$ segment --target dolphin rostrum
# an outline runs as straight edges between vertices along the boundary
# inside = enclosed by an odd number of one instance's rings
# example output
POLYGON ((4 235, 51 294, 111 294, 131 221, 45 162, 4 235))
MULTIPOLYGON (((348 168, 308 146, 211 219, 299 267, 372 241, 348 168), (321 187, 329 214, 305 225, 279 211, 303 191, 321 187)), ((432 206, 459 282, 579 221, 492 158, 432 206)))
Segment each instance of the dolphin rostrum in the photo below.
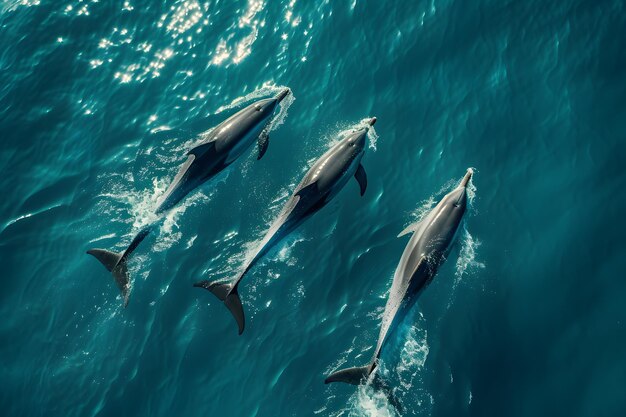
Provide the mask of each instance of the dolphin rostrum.
POLYGON ((345 185, 354 176, 359 184, 361 196, 365 192, 367 185, 366 174, 361 162, 367 143, 367 134, 370 127, 376 122, 376 118, 371 118, 364 127, 356 129, 325 153, 313 164, 286 203, 278 217, 271 226, 259 246, 255 254, 242 270, 234 281, 226 283, 203 281, 197 282, 193 286, 205 288, 210 291, 222 301, 233 315, 238 325, 239 335, 244 331, 245 319, 241 301, 238 294, 238 288, 243 278, 256 263, 267 254, 269 250, 311 216, 327 204, 345 185))
MULTIPOLYGON (((160 218, 196 188, 222 171, 232 163, 257 140, 258 146, 258 160, 264 155, 269 143, 268 129, 278 104, 291 93, 286 87, 276 97, 259 100, 246 107, 224 121, 207 134, 205 140, 200 144, 187 152, 187 159, 182 165, 168 188, 158 201, 155 213, 160 218)), ((98 259, 112 274, 116 283, 122 294, 124 308, 127 305, 130 291, 130 281, 127 268, 127 262, 128 258, 141 242, 149 235, 155 225, 155 221, 139 231, 126 250, 118 253, 103 249, 92 249, 86 252, 98 259)))
MULTIPOLYGON (((472 170, 468 169, 459 186, 445 196, 429 214, 419 222, 411 225, 398 235, 413 234, 403 253, 395 272, 388 300, 384 312, 377 345, 371 362, 365 366, 342 369, 331 374, 325 379, 325 383, 340 382, 357 385, 368 379, 376 367, 382 350, 395 330, 415 303, 420 294, 435 276, 440 265, 445 261, 465 213, 467 204, 467 186, 473 174, 472 170)), ((381 385, 374 377, 374 386, 381 385)))

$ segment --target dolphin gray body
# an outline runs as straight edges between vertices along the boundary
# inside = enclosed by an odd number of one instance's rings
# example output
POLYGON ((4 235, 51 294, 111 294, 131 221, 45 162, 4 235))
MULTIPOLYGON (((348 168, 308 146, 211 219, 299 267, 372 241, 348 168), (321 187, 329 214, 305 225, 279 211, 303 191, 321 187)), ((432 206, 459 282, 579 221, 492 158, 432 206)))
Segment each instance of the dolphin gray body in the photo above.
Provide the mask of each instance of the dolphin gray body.
POLYGON ((222 301, 233 315, 238 325, 239 335, 243 332, 245 325, 245 319, 241 301, 238 294, 238 288, 243 278, 257 262, 267 254, 269 250, 311 216, 323 207, 342 189, 351 178, 355 177, 360 186, 361 196, 365 192, 367 185, 366 174, 361 163, 367 144, 367 135, 369 128, 376 122, 376 118, 371 118, 367 126, 353 131, 319 158, 307 172, 264 237, 256 253, 239 274, 234 281, 226 283, 203 281, 194 284, 194 286, 204 288, 210 291, 222 301))
MULTIPOLYGON (((216 127, 206 136, 206 140, 199 145, 188 151, 186 160, 164 194, 159 200, 155 212, 160 218, 176 205, 192 191, 221 172, 231 164, 240 156, 257 140, 260 159, 265 153, 269 143, 268 128, 278 105, 284 98, 290 94, 290 90, 286 88, 275 97, 259 100, 246 107, 227 119, 216 127)), ((134 238, 126 250, 118 253, 103 249, 92 249, 86 252, 99 260, 112 274, 116 283, 122 294, 124 308, 127 304, 130 292, 130 281, 127 268, 127 259, 137 247, 153 230, 155 222, 141 230, 134 238)))
MULTIPOLYGON (((357 385, 368 379, 376 367, 382 350, 397 327, 403 320, 422 292, 435 276, 439 267, 446 259, 462 220, 467 206, 467 186, 473 173, 469 168, 459 186, 445 196, 429 214, 421 221, 406 228, 399 236, 412 233, 412 236, 407 245, 396 269, 388 300, 384 312, 378 340, 371 362, 365 366, 344 369, 334 372, 326 378, 325 383, 342 382, 357 385)), ((380 385, 380 381, 374 378, 374 385, 380 385)))

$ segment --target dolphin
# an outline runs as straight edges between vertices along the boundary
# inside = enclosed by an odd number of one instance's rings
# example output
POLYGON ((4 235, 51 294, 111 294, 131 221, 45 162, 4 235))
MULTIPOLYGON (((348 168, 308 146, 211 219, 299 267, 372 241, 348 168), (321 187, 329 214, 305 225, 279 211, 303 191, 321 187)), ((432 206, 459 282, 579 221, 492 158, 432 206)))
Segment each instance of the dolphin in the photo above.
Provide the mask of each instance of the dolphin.
MULTIPOLYGON (((437 205, 422 221, 412 224, 400 233, 398 237, 408 234, 412 234, 396 269, 388 300, 384 312, 378 340, 372 360, 366 366, 342 369, 331 374, 325 379, 325 383, 340 382, 357 385, 369 379, 376 367, 382 350, 398 326, 415 303, 418 297, 435 276, 439 267, 446 259, 462 220, 467 206, 467 187, 473 173, 469 168, 458 186, 444 197, 437 205)), ((380 380, 374 375, 373 380, 374 386, 381 386, 380 380)))
POLYGON ((241 301, 238 292, 239 283, 257 262, 267 254, 269 250, 311 216, 323 207, 342 189, 351 178, 355 177, 360 187, 361 196, 365 193, 367 185, 367 179, 365 171, 361 163, 367 144, 367 134, 370 127, 377 121, 375 117, 368 120, 364 127, 356 129, 320 157, 311 167, 301 181, 264 237, 256 253, 239 274, 232 282, 222 283, 208 280, 197 282, 193 286, 207 289, 223 302, 235 318, 240 336, 244 330, 245 319, 241 301))
MULTIPOLYGON (((258 144, 258 160, 264 155, 269 145, 269 126, 278 104, 290 94, 290 88, 284 88, 276 97, 258 100, 225 120, 206 135, 206 140, 187 152, 187 158, 164 194, 158 199, 155 214, 160 218, 196 188, 225 169, 247 150, 256 140, 258 144)), ((129 303, 130 283, 127 266, 127 260, 140 243, 148 236, 155 226, 156 220, 138 232, 126 250, 118 253, 103 249, 91 249, 86 252, 99 260, 112 274, 122 294, 124 308, 129 303)))

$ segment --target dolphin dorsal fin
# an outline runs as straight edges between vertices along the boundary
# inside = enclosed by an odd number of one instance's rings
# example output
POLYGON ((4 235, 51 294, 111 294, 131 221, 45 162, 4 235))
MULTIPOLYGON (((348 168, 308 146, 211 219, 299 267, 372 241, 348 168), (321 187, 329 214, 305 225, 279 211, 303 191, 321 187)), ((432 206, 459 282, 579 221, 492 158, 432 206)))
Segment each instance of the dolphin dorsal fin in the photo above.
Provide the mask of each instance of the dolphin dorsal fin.
POLYGON ((187 152, 187 155, 193 155, 197 158, 204 154, 208 151, 215 149, 215 141, 209 141, 211 142, 204 143, 197 146, 193 148, 187 152))
POLYGON ((397 236, 397 237, 401 237, 405 235, 410 234, 415 232, 419 224, 419 222, 417 222, 411 224, 401 231, 397 236))

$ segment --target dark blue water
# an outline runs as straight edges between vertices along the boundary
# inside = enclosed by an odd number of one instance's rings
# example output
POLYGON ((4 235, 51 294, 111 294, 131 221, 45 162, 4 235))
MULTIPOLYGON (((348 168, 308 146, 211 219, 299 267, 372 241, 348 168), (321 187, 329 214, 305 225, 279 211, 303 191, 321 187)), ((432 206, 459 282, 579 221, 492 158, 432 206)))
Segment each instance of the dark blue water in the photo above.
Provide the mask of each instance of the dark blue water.
POLYGON ((2 266, 0 300, 0 414, 15 416, 301 416, 394 416, 385 396, 368 388, 322 384, 326 374, 340 367, 365 364, 371 355, 393 273, 407 240, 395 235, 430 208, 472 167, 476 168, 471 206, 457 245, 383 357, 384 371, 410 416, 623 416, 626 409, 626 300, 624 220, 626 205, 626 8, 623 1, 305 1, 4 0, 0 6, 0 254, 2 266), (121 250, 145 222, 197 136, 255 99, 275 94, 281 86, 290 86, 296 99, 286 104, 266 155, 258 162, 252 150, 216 180, 202 187, 166 218, 130 260, 133 290, 125 310, 110 275, 84 251, 95 246, 121 250), (226 279, 235 275, 311 162, 328 148, 338 134, 370 116, 379 117, 364 162, 370 186, 362 199, 353 180, 331 203, 301 227, 247 277, 241 290, 248 319, 246 332, 240 337, 230 314, 209 293, 191 287, 199 279, 226 279))

